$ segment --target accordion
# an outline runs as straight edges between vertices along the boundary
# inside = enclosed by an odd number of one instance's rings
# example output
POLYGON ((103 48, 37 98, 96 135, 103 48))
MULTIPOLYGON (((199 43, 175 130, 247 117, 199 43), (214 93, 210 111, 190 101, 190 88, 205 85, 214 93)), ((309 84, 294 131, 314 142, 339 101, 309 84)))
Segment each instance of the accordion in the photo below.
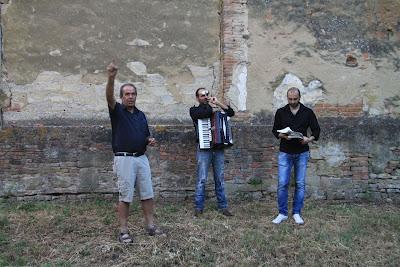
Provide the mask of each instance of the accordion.
POLYGON ((198 119, 198 123, 197 132, 199 139, 199 143, 200 149, 220 148, 234 145, 233 144, 232 133, 231 129, 230 118, 226 114, 220 111, 217 111, 213 113, 211 118, 202 119, 198 119))

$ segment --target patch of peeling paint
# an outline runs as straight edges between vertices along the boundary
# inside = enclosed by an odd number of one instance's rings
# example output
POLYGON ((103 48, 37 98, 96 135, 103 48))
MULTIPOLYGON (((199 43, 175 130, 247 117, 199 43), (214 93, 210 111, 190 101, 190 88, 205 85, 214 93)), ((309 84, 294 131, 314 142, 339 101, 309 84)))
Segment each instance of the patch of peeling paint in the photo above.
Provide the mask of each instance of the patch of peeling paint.
POLYGON ((128 68, 137 75, 146 75, 147 73, 147 69, 146 65, 141 62, 128 62, 127 65, 128 68))
POLYGON ((148 41, 136 38, 137 39, 135 39, 131 41, 126 43, 127 45, 131 46, 135 46, 142 47, 151 46, 151 45, 148 41))
MULTIPOLYGON (((55 71, 44 71, 39 74, 32 84, 20 85, 5 83, 10 89, 11 106, 4 114, 4 119, 7 124, 22 121, 63 118, 64 119, 107 119, 108 115, 105 97, 105 79, 99 83, 84 82, 84 74, 74 75, 65 75, 55 71)), ((167 78, 159 73, 147 73, 143 62, 130 62, 126 64, 133 72, 141 74, 142 82, 127 80, 115 80, 115 97, 119 102, 119 87, 124 83, 129 82, 134 83, 138 90, 137 106, 151 118, 158 120, 166 119, 167 120, 174 119, 182 121, 190 119, 188 108, 195 103, 194 91, 199 87, 206 87, 212 89, 213 84, 218 84, 218 73, 214 72, 219 69, 219 62, 207 67, 192 65, 187 66, 193 77, 191 83, 176 82, 172 87, 167 78), (140 66, 139 70, 132 67, 140 66)))
POLYGON ((332 167, 336 167, 343 163, 346 159, 346 156, 344 152, 343 153, 343 148, 337 143, 329 142, 321 145, 319 149, 319 153, 325 160, 328 164, 328 165, 332 167))
POLYGON ((246 110, 247 88, 247 64, 245 63, 241 63, 236 66, 233 72, 233 80, 228 93, 229 99, 231 99, 234 105, 235 106, 236 106, 239 111, 244 111, 246 110))
POLYGON ((311 106, 315 103, 324 99, 325 99, 322 88, 323 86, 322 82, 318 80, 313 80, 306 86, 304 86, 300 78, 295 75, 291 73, 287 73, 283 79, 280 85, 275 89, 274 94, 274 99, 273 106, 275 112, 279 108, 287 104, 287 96, 286 98, 287 90, 292 87, 296 87, 300 90, 301 94, 301 101, 304 105, 311 106))
POLYGON ((54 50, 53 50, 49 52, 49 55, 54 56, 62 56, 62 54, 60 50, 58 49, 54 50))
POLYGON ((182 50, 185 50, 189 47, 187 45, 183 44, 179 44, 177 47, 182 50))

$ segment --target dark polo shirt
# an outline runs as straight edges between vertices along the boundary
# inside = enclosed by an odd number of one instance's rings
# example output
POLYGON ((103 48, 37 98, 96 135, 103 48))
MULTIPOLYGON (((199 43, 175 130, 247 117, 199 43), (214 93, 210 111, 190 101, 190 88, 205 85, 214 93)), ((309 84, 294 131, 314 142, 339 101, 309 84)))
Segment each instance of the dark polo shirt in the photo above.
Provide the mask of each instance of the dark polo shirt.
POLYGON ((132 153, 139 152, 145 152, 147 144, 147 139, 150 135, 146 118, 143 112, 135 107, 133 113, 129 112, 124 105, 117 102, 113 111, 109 107, 109 111, 112 127, 112 147, 114 153, 119 152, 128 152, 132 153))
MULTIPOLYGON (((307 129, 310 128, 311 130, 311 135, 315 137, 315 141, 319 139, 320 131, 320 127, 318 123, 317 119, 313 111, 309 108, 300 103, 300 107, 295 116, 292 112, 291 113, 289 104, 277 110, 272 131, 276 138, 279 138, 277 130, 283 129, 289 126, 293 131, 300 132, 305 136, 307 136, 307 129)), ((281 139, 280 144, 280 151, 290 154, 297 154, 305 152, 309 150, 308 144, 304 145, 300 143, 299 139, 285 140, 287 139, 281 139)))

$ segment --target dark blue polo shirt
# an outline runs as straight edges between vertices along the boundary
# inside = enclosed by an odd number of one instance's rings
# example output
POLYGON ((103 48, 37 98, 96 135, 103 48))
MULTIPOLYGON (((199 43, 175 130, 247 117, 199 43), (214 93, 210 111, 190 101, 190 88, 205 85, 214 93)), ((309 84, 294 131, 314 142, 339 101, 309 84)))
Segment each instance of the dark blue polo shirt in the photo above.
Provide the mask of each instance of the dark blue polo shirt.
POLYGON ((109 111, 112 127, 112 147, 114 153, 119 152, 128 152, 132 153, 137 152, 146 152, 147 139, 150 135, 146 118, 143 112, 135 107, 133 113, 129 112, 124 105, 117 102, 113 111, 109 107, 109 111))

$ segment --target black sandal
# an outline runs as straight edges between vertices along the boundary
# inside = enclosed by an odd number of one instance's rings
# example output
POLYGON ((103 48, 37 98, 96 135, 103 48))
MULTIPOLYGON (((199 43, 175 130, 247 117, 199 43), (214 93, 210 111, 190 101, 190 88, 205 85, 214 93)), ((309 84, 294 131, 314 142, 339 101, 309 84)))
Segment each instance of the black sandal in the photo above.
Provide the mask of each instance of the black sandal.
POLYGON ((128 233, 120 233, 119 236, 119 242, 125 244, 129 244, 133 243, 133 237, 128 233))
POLYGON ((150 227, 146 227, 146 229, 147 233, 151 236, 160 235, 165 235, 166 233, 165 231, 161 229, 154 225, 155 226, 150 227))

